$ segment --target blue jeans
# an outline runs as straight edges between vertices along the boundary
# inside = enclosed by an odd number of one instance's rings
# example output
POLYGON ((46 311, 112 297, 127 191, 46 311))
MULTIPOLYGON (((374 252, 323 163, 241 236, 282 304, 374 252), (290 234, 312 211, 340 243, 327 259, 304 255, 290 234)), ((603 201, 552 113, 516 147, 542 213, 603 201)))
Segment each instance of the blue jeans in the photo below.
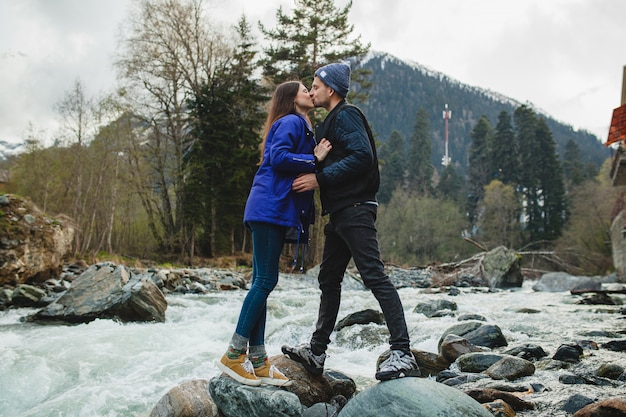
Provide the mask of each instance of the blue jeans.
POLYGON ((251 286, 244 300, 239 317, 236 329, 236 334, 249 339, 249 346, 255 346, 264 345, 264 338, 266 319, 266 302, 269 295, 278 282, 279 270, 279 263, 285 235, 286 227, 260 222, 248 222, 252 233, 253 251, 253 266, 251 286))
POLYGON ((324 352, 330 342, 330 336, 335 326, 340 305, 342 280, 349 261, 353 258, 364 284, 373 294, 379 303, 389 329, 391 349, 410 351, 410 342, 402 304, 397 291, 384 270, 380 255, 375 224, 378 206, 371 204, 356 204, 330 214, 330 220, 324 229, 325 239, 322 261, 318 278, 321 297, 316 328, 311 339, 311 346, 314 352, 324 352))

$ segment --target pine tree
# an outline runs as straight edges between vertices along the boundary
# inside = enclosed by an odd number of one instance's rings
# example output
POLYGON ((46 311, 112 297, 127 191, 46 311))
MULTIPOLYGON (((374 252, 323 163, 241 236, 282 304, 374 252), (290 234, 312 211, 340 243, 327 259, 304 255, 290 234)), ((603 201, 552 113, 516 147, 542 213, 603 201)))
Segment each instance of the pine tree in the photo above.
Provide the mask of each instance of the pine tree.
POLYGON ((389 139, 381 148, 379 154, 379 160, 381 164, 381 181, 377 198, 381 204, 387 204, 391 199, 393 192, 404 184, 405 166, 404 156, 406 155, 404 138, 395 129, 391 134, 389 139))
POLYGON ((515 137, 511 120, 511 116, 504 110, 499 114, 491 149, 491 160, 493 177, 496 178, 505 184, 516 185, 518 181, 519 163, 518 159, 519 147, 515 137))
POLYGON ((578 186, 584 182, 587 178, 587 174, 584 163, 580 160, 580 149, 576 142, 571 139, 566 143, 562 161, 563 173, 569 190, 575 186, 578 186))
POLYGON ((431 157, 432 145, 430 137, 429 118, 428 114, 424 109, 420 107, 416 115, 413 132, 409 146, 409 156, 407 161, 408 181, 408 186, 410 191, 418 195, 427 195, 433 195, 432 180, 434 169, 431 163, 431 157))
POLYGON ((538 157, 540 150, 536 135, 536 115, 528 106, 522 105, 516 109, 513 116, 515 125, 516 139, 520 147, 520 168, 518 180, 523 199, 525 225, 522 226, 525 231, 527 241, 533 242, 539 238, 539 232, 542 226, 541 211, 539 199, 539 184, 538 175, 540 163, 538 157))
POLYGON ((542 214, 542 226, 540 230, 539 238, 547 240, 554 240, 560 236, 566 219, 566 212, 565 189, 562 170, 556 151, 556 144, 544 118, 539 118, 537 123, 536 132, 536 137, 539 145, 540 153, 536 156, 540 161, 540 169, 538 175, 540 190, 540 195, 542 214))
POLYGON ((491 154, 490 150, 490 146, 493 140, 493 130, 487 117, 483 115, 478 121, 471 132, 472 141, 470 146, 468 158, 468 195, 467 208, 470 222, 473 223, 477 215, 477 208, 484 195, 484 187, 492 180, 492 163, 490 159, 491 154))
POLYGON ((556 152, 556 144, 544 119, 537 117, 533 110, 526 106, 520 106, 514 113, 515 128, 517 141, 520 145, 520 165, 519 188, 522 195, 525 221, 524 230, 527 243, 534 243, 543 240, 554 240, 560 235, 566 218, 566 211, 565 190, 562 171, 556 152))
POLYGON ((462 205, 464 197, 463 193, 464 185, 463 178, 459 176, 453 164, 449 164, 445 166, 437 187, 437 192, 440 197, 445 199, 454 201, 462 205))
MULTIPOLYGON (((294 7, 291 15, 286 14, 281 7, 276 11, 277 25, 274 29, 260 25, 260 30, 271 45, 264 50, 265 56, 261 61, 264 75, 275 84, 292 79, 300 80, 308 87, 312 82, 314 71, 318 68, 329 63, 345 60, 349 58, 358 59, 365 55, 369 49, 369 44, 363 45, 359 36, 352 37, 353 25, 348 23, 348 14, 352 6, 352 1, 348 1, 345 7, 337 8, 332 0, 294 0, 294 7)), ((366 89, 370 84, 365 80, 369 72, 364 70, 355 70, 352 74, 353 83, 361 84, 361 88, 366 89)), ((354 100, 354 92, 350 97, 354 100)))

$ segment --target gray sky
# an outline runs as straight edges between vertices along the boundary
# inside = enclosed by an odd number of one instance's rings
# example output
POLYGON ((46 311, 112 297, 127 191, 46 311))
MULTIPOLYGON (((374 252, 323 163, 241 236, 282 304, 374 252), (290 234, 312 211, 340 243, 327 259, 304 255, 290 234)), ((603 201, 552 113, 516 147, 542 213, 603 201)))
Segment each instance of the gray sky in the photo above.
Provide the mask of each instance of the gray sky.
MULTIPOLYGON (((354 0, 349 17, 356 33, 375 50, 391 53, 399 58, 417 62, 467 84, 492 90, 520 101, 528 103, 577 129, 587 129, 605 142, 613 108, 620 106, 623 68, 626 64, 626 0, 354 0)), ((58 129, 58 117, 53 109, 78 77, 82 80, 88 95, 93 96, 112 90, 115 85, 115 74, 112 64, 119 27, 127 15, 133 0, 0 0, 0 140, 19 142, 25 137, 29 123, 46 138, 54 137, 58 129)), ((210 14, 224 23, 235 23, 243 12, 254 25, 260 20, 273 28, 278 5, 289 12, 294 0, 210 0, 210 14)), ((347 0, 336 0, 336 5, 344 6, 347 0)), ((463 109, 452 109, 453 115, 463 109)))

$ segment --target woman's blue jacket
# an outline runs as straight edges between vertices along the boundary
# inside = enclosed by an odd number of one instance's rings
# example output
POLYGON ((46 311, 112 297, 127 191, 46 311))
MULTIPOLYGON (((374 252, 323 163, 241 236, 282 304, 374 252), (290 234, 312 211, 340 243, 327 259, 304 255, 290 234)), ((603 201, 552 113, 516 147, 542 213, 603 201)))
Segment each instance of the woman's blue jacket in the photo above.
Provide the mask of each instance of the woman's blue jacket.
POLYGON ((244 215, 244 223, 252 221, 263 222, 306 230, 313 221, 313 191, 296 193, 291 190, 293 180, 301 173, 311 173, 316 171, 315 160, 313 153, 316 143, 312 130, 304 117, 298 114, 288 114, 274 122, 267 135, 262 163, 255 175, 251 189, 246 204, 244 215))

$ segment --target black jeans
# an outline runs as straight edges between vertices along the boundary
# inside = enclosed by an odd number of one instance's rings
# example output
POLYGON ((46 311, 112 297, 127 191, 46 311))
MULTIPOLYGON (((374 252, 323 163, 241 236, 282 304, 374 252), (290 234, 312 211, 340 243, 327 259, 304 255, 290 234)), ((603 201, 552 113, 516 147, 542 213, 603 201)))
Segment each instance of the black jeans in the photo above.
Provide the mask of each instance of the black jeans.
POLYGON ((326 351, 338 314, 341 296, 341 283, 349 261, 353 258, 364 284, 373 294, 379 303, 386 321, 390 334, 389 342, 392 349, 409 351, 410 342, 402 304, 397 291, 384 270, 380 255, 375 224, 377 210, 377 206, 372 204, 356 204, 331 214, 329 223, 324 228, 325 240, 322 261, 318 278, 321 297, 317 323, 311 339, 312 349, 317 352, 326 351))

